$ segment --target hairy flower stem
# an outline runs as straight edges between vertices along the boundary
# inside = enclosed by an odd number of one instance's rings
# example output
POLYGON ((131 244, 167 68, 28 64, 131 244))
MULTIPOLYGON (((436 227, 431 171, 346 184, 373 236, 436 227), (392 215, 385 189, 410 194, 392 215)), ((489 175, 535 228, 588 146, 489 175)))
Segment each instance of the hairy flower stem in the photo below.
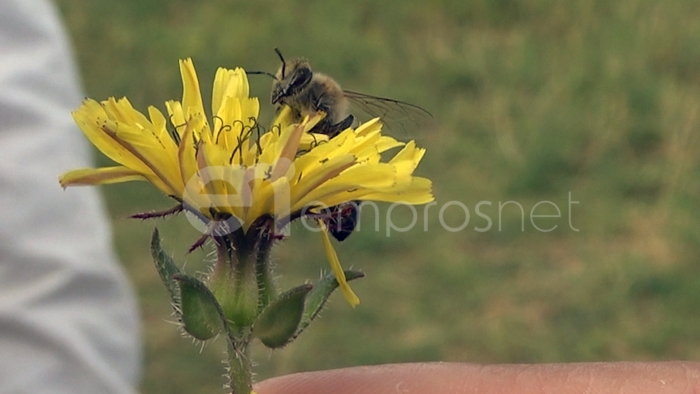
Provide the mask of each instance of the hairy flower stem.
POLYGON ((227 338, 228 346, 227 351, 228 361, 229 385, 232 394, 250 394, 252 391, 252 361, 249 352, 249 337, 242 341, 233 336, 230 331, 227 338))
POLYGON ((227 354, 229 369, 229 383, 232 394, 250 394, 252 387, 252 361, 249 354, 249 347, 252 340, 252 324, 265 307, 277 297, 273 283, 273 276, 270 269, 269 257, 273 242, 270 229, 272 222, 269 217, 255 222, 246 233, 235 231, 229 234, 217 234, 212 237, 215 242, 217 250, 217 260, 210 278, 210 285, 221 305, 227 319, 226 332, 228 345, 227 354))

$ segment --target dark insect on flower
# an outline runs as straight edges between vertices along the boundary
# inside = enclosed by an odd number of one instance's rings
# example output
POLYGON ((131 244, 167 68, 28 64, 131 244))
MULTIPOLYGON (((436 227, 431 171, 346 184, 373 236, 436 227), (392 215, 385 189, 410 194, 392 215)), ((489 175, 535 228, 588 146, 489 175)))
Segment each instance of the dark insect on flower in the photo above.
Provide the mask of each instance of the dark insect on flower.
POLYGON ((339 241, 344 241, 356 228, 359 218, 360 201, 351 201, 325 209, 322 217, 330 234, 339 241))

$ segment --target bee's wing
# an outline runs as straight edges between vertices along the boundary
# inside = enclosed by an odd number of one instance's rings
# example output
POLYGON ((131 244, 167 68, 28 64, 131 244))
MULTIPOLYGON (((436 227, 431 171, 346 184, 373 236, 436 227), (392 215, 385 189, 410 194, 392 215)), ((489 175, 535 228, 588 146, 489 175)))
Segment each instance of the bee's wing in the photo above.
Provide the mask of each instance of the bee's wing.
POLYGON ((396 126, 405 131, 408 129, 420 128, 433 123, 434 119, 432 114, 419 106, 398 100, 370 95, 353 91, 343 90, 344 94, 349 100, 352 107, 359 109, 373 117, 380 117, 385 124, 392 130, 396 126))

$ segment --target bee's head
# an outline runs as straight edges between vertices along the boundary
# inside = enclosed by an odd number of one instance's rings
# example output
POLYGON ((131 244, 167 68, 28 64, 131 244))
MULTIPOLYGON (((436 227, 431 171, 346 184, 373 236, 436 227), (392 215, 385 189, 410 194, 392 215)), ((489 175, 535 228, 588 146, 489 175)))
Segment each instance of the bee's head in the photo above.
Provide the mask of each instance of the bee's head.
POLYGON ((277 48, 276 51, 280 58, 282 63, 275 76, 276 79, 273 83, 272 95, 271 100, 272 104, 277 104, 284 101, 286 97, 294 96, 305 88, 311 81, 313 74, 309 64, 305 59, 296 59, 286 62, 277 48))

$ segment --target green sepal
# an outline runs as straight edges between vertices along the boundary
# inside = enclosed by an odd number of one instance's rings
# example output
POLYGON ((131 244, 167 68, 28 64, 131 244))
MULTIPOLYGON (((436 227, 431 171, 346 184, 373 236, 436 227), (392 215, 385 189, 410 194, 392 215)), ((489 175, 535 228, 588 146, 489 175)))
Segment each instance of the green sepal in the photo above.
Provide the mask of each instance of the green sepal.
POLYGON ((266 270, 261 270, 262 272, 258 271, 256 276, 259 295, 258 309, 258 313, 262 312, 265 308, 277 298, 277 292, 273 281, 270 275, 269 268, 266 270))
POLYGON ((214 296, 205 285, 204 283, 197 279, 183 274, 176 274, 173 278, 177 281, 180 291, 180 301, 181 303, 179 312, 185 331, 197 339, 204 340, 210 339, 222 331, 225 325, 225 318, 219 304, 214 296))
POLYGON ((249 266, 237 267, 238 271, 232 272, 231 271, 227 261, 220 270, 215 269, 209 278, 209 288, 219 302, 224 314, 228 320, 240 328, 251 326, 259 314, 259 291, 253 266, 249 266))
MULTIPOLYGON (((338 288, 339 286, 334 274, 331 273, 321 278, 310 293, 306 298, 306 303, 300 323, 292 339, 292 340, 299 336, 317 316, 334 290, 338 288)), ((359 271, 344 270, 347 282, 348 281, 364 277, 364 273, 359 271)))
POLYGON ((305 302, 307 295, 312 291, 313 285, 306 284, 301 286, 294 288, 282 294, 268 305, 257 318, 253 326, 253 335, 261 340, 264 345, 270 348, 278 348, 284 346, 292 340, 299 327, 305 308, 305 302))
POLYGON ((179 289, 177 283, 173 277, 176 275, 180 274, 180 271, 173 261, 171 257, 164 252, 161 246, 161 242, 158 229, 155 228, 152 235, 150 250, 159 275, 162 281, 169 293, 171 300, 175 306, 180 306, 179 293, 179 289))

